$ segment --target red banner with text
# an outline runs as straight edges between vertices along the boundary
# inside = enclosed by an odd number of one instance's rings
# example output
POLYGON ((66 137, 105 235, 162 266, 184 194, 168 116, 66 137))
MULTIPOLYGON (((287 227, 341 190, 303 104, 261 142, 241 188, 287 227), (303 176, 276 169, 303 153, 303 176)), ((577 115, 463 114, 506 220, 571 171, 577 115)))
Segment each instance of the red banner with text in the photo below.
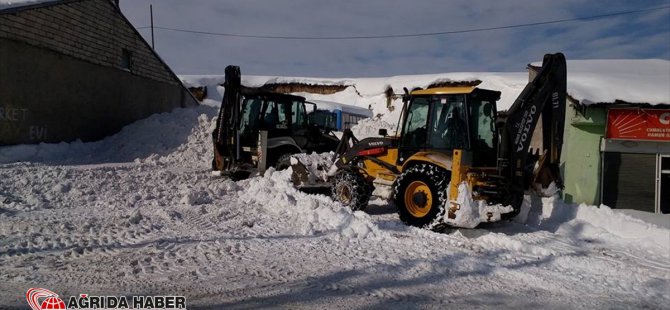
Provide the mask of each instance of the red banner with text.
POLYGON ((670 110, 656 109, 609 109, 608 114, 606 138, 613 139, 637 140, 670 141, 670 110))

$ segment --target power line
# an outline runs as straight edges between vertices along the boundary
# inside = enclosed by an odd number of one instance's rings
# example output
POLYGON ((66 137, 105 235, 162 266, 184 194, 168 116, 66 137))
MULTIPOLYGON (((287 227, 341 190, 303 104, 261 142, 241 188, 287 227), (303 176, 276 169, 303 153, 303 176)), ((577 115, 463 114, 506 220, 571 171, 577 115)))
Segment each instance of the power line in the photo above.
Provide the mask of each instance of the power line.
MULTIPOLYGON (((476 28, 460 30, 423 33, 407 34, 374 35, 364 36, 282 36, 260 35, 252 35, 229 33, 211 32, 165 27, 156 26, 153 28, 163 30, 188 33, 208 35, 246 38, 267 39, 302 40, 345 40, 368 39, 400 38, 436 36, 489 31, 516 28, 536 26, 563 23, 577 21, 582 21, 599 19, 617 16, 660 10, 670 8, 670 4, 656 7, 644 9, 617 12, 605 14, 574 18, 553 20, 549 21, 520 24, 494 27, 476 28)), ((145 29, 151 27, 139 27, 138 30, 145 29)))

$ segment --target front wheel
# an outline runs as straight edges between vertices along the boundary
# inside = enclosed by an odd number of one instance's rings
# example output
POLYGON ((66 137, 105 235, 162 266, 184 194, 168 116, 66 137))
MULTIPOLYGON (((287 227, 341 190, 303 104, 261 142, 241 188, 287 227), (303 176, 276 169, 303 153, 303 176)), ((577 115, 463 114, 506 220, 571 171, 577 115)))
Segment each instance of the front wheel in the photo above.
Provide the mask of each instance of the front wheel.
POLYGON ((370 199, 372 191, 372 186, 361 174, 354 171, 344 170, 336 175, 333 181, 332 194, 334 199, 344 205, 349 207, 353 210, 362 210, 366 208, 370 199))
POLYGON ((447 205, 447 186, 450 180, 450 176, 449 172, 433 165, 427 164, 419 164, 409 168, 398 177, 393 186, 393 195, 395 204, 398 209, 398 213, 401 220, 408 225, 425 228, 431 228, 438 224, 438 221, 444 216, 447 205))

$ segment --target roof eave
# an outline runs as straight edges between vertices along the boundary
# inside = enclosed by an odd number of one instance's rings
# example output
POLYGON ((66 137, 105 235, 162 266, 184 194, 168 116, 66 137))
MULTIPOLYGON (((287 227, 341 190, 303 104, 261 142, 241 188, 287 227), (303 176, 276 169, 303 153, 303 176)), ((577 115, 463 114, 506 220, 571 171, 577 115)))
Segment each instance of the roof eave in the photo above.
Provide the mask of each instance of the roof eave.
POLYGON ((9 14, 13 14, 28 10, 48 7, 62 4, 76 2, 85 1, 87 0, 52 0, 54 1, 49 1, 34 3, 29 2, 23 5, 15 6, 4 8, 0 7, 0 15, 9 14))

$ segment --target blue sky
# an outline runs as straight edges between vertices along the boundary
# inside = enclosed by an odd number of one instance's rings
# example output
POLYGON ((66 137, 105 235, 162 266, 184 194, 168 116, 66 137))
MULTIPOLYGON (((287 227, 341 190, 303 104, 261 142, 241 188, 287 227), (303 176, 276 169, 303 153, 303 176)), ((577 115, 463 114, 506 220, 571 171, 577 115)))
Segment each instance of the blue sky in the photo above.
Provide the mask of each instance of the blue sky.
MULTIPOLYGON (((160 30, 155 30, 156 50, 178 74, 222 74, 227 64, 241 65, 242 74, 267 75, 336 77, 362 77, 466 71, 524 71, 527 63, 541 60, 544 53, 563 51, 568 59, 606 59, 653 58, 670 59, 670 8, 586 21, 577 21, 547 25, 438 36, 355 40, 288 40, 243 38, 194 34, 160 30)), ((670 5, 670 1, 593 1, 571 0, 558 1, 508 0, 504 1, 472 0, 441 1, 437 0, 329 0, 189 0, 121 0, 121 9, 136 27, 149 26, 149 4, 153 5, 155 26, 213 32, 275 36, 365 36, 438 32, 514 25, 598 15, 670 5)), ((150 42, 150 30, 141 28, 140 33, 150 42)))

